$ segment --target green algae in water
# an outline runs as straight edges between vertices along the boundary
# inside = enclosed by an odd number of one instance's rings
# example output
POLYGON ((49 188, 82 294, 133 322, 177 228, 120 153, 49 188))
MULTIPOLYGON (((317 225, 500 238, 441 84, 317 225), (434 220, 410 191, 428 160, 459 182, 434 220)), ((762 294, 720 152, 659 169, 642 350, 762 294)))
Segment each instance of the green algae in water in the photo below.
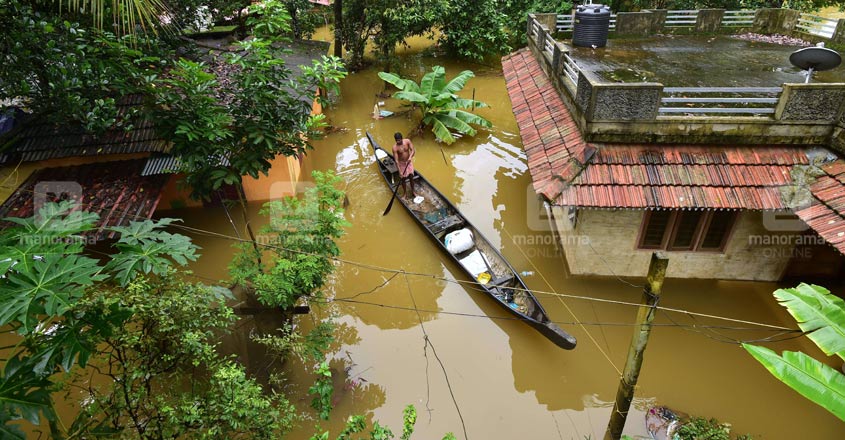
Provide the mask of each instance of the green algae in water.
POLYGON ((613 82, 628 83, 651 82, 655 80, 656 76, 653 72, 643 70, 627 68, 619 68, 614 70, 598 72, 603 79, 613 82))

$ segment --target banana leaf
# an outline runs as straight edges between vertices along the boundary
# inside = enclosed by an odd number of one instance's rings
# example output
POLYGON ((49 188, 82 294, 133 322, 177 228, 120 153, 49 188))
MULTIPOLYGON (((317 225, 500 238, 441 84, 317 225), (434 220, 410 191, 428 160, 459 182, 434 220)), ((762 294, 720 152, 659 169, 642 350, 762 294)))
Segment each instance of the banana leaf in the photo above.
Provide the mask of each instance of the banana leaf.
POLYGON ((828 356, 836 355, 845 361, 845 301, 838 297, 833 295, 826 289, 820 286, 802 283, 795 288, 776 290, 774 295, 796 320, 799 326, 816 345, 828 356))
POLYGON ((741 345, 775 377, 789 386, 803 396, 826 409, 841 420, 845 422, 845 376, 829 366, 803 353, 786 351, 781 356, 768 348, 746 344, 741 345))

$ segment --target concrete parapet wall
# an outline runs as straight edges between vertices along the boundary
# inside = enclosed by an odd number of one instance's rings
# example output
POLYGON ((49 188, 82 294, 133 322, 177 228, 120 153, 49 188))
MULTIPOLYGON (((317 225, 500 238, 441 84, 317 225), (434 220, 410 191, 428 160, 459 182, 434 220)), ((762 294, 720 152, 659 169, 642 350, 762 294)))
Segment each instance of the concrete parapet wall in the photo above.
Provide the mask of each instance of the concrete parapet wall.
MULTIPOLYGON (((616 15, 616 24, 615 33, 620 36, 629 35, 648 35, 656 32, 655 20, 656 20, 655 14, 649 11, 644 11, 640 12, 621 12, 616 15)), ((660 28, 663 24, 661 20, 660 28)), ((665 18, 665 14, 662 16, 665 18)))
POLYGON ((824 84, 818 83, 802 84, 784 84, 782 93, 775 114, 775 119, 794 121, 810 121, 833 122, 838 120, 841 113, 842 104, 845 99, 845 88, 840 84, 824 84))
POLYGON ((665 22, 668 12, 668 10, 664 9, 651 9, 646 11, 651 13, 652 23, 651 30, 654 32, 659 32, 663 30, 665 22))
MULTIPOLYGON (((646 274, 652 250, 637 249, 637 240, 644 210, 578 210, 575 229, 559 228, 558 232, 570 272, 574 274, 588 275, 641 277, 646 274)), ((772 232, 764 229, 761 212, 744 211, 740 213, 734 230, 723 253, 713 252, 665 252, 670 260, 666 277, 677 278, 725 279, 772 281, 779 280, 793 254, 794 245, 792 240, 778 240, 771 244, 761 244, 754 238, 770 236, 772 232)))
POLYGON ((718 31, 721 27, 721 23, 725 10, 723 9, 700 9, 698 12, 694 29, 697 32, 703 32, 710 33, 718 31))
POLYGON ((756 11, 753 27, 754 32, 766 34, 788 34, 793 32, 798 22, 800 12, 796 10, 772 8, 764 8, 756 11))
POLYGON ((753 144, 789 144, 793 145, 824 144, 828 142, 833 131, 833 126, 829 123, 809 122, 789 123, 766 118, 744 117, 705 117, 690 118, 679 116, 674 116, 645 121, 596 121, 588 123, 582 132, 587 140, 593 142, 633 142, 656 143, 703 143, 748 145, 753 144))
POLYGON ((537 13, 533 14, 536 19, 541 25, 545 25, 547 29, 553 33, 556 31, 557 21, 557 14, 553 13, 537 13))
POLYGON ((592 111, 585 116, 588 121, 629 121, 654 120, 657 116, 663 85, 658 83, 645 83, 595 84, 592 89, 591 104, 592 111))
MULTIPOLYGON (((564 62, 569 49, 566 45, 553 40, 546 25, 540 25, 538 35, 529 39, 528 46, 568 109, 586 140, 593 142, 616 142, 754 144, 827 145, 845 152, 845 104, 845 84, 785 84, 773 116, 715 116, 693 115, 659 116, 663 85, 658 83, 607 83, 593 72, 579 70, 575 88, 565 75, 564 62), (553 42, 551 51, 546 50, 548 40, 553 42)), ((538 23, 530 19, 528 23, 538 23)))

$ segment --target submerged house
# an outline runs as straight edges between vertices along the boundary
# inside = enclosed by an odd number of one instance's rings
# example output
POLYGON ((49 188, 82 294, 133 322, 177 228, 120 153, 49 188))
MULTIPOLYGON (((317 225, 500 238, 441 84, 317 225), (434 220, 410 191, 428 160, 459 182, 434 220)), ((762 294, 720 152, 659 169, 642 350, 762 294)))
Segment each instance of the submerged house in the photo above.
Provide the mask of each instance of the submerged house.
MULTIPOLYGON (((42 201, 69 198, 77 199, 84 208, 101 214, 98 230, 90 236, 92 242, 111 238, 111 234, 103 228, 127 224, 133 220, 152 217, 156 210, 203 206, 202 202, 192 200, 179 183, 182 177, 178 172, 180 164, 179 157, 169 154, 170 144, 148 120, 134 120, 131 129, 117 128, 98 134, 87 133, 81 126, 57 126, 41 122, 19 111, 5 111, 0 117, 0 179, 4 184, 0 189, 0 217, 30 217, 42 201)), ((279 156, 271 162, 272 167, 268 174, 255 179, 249 176, 243 178, 244 195, 248 201, 263 201, 294 194, 300 177, 302 157, 279 156)), ((293 47, 285 60, 292 66, 303 64, 309 65, 327 51, 328 44, 304 42, 293 47)), ((127 96, 118 103, 118 113, 122 117, 143 104, 143 96, 127 96)), ((237 199, 236 188, 230 187, 220 192, 219 199, 237 199)), ((316 113, 321 111, 317 102, 308 102, 316 113)), ((218 158, 223 166, 227 164, 226 158, 218 158)))
MULTIPOLYGON (((678 114, 666 105, 686 98, 665 98, 675 91, 658 83, 613 83, 578 65, 571 48, 553 39, 536 15, 529 19, 529 47, 505 57, 502 62, 508 90, 521 135, 535 191, 549 207, 549 216, 571 274, 644 276, 652 251, 661 250, 671 258, 668 277, 758 280, 777 280, 787 277, 841 277, 845 272, 845 162, 840 156, 845 115, 842 108, 845 84, 784 84, 782 88, 765 88, 770 97, 755 101, 776 104, 769 108, 761 105, 726 110, 721 106, 716 116, 700 111, 702 99, 690 99, 678 114)), ((744 104, 741 99, 727 99, 727 106, 744 104)), ((697 97, 691 87, 682 91, 697 97)))

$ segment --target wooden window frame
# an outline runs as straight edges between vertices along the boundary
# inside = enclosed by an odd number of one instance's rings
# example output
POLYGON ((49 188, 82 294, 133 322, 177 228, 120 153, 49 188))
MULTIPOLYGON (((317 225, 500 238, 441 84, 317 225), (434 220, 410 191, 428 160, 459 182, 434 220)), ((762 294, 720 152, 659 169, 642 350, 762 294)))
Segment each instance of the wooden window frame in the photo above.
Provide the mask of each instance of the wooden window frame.
POLYGON ((643 246, 643 242, 648 225, 652 215, 655 210, 647 210, 644 215, 640 227, 636 244, 636 249, 641 250, 665 250, 671 252, 692 252, 723 253, 733 234, 736 226, 739 215, 734 211, 729 211, 732 215, 725 233, 718 248, 701 248, 702 242, 712 222, 714 214, 718 211, 704 211, 702 216, 699 220, 692 238, 692 246, 689 248, 674 248, 670 246, 676 237, 678 229, 678 225, 681 220, 681 210, 672 210, 660 245, 658 247, 652 246, 643 246))

